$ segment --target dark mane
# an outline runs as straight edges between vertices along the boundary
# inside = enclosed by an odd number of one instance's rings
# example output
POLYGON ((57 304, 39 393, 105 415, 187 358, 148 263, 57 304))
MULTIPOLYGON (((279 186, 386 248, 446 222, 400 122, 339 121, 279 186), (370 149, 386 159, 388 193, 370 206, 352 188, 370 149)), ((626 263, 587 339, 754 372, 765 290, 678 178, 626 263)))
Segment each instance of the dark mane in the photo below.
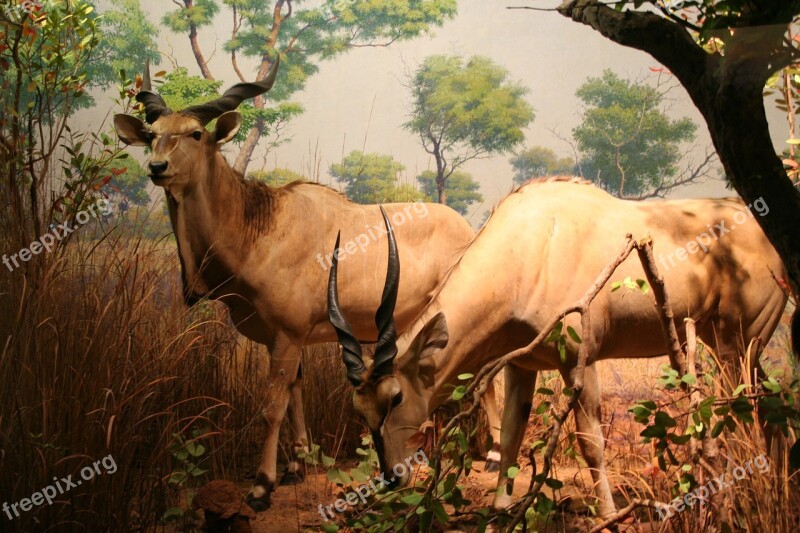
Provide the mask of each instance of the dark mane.
POLYGON ((224 187, 223 182, 230 183, 229 192, 223 193, 218 189, 217 193, 219 198, 231 198, 231 203, 227 205, 219 205, 220 209, 229 210, 234 209, 236 213, 241 213, 244 230, 244 239, 246 243, 251 243, 270 230, 276 203, 280 196, 292 192, 299 187, 314 186, 323 188, 347 201, 341 193, 323 184, 298 180, 279 187, 272 187, 263 182, 247 178, 227 164, 229 180, 220 179, 217 187, 224 187))
POLYGON ((268 231, 270 227, 271 215, 274 208, 274 203, 276 195, 274 190, 265 183, 259 181, 247 179, 239 173, 235 173, 241 188, 241 197, 243 201, 242 212, 246 240, 254 241, 262 234, 268 231))

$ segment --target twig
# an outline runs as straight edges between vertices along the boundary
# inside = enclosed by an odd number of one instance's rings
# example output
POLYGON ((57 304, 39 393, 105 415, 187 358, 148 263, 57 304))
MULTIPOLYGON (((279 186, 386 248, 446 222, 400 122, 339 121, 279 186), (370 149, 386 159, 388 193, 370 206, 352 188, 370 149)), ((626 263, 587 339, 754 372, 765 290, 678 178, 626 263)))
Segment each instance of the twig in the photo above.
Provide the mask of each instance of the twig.
POLYGON ((637 246, 637 251, 645 273, 646 278, 652 289, 657 303, 660 308, 660 316, 667 343, 668 353, 671 366, 682 375, 686 375, 687 371, 683 363, 684 355, 678 337, 674 319, 674 315, 670 304, 664 280, 658 271, 652 250, 652 241, 650 236, 637 246))
POLYGON ((636 498, 629 503, 626 507, 609 516, 601 523, 592 528, 589 533, 597 533, 624 519, 632 513, 636 509, 640 507, 651 507, 657 510, 670 510, 669 506, 666 504, 655 500, 647 499, 644 500, 636 498))

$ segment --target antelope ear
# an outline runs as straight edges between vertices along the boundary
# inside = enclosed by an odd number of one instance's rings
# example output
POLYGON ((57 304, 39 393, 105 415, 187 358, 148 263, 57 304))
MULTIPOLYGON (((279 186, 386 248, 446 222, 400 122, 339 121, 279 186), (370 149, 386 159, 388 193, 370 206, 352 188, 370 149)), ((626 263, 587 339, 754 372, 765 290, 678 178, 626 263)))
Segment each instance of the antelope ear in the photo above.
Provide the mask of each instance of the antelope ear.
POLYGON ((114 115, 114 124, 118 137, 126 144, 134 146, 148 146, 151 142, 145 124, 139 119, 129 115, 121 114, 114 115))
POLYGON ((217 119, 216 128, 214 134, 214 139, 217 144, 222 144, 226 143, 235 137, 241 127, 242 121, 242 115, 237 111, 229 111, 224 113, 217 119))
POLYGON ((445 315, 441 312, 439 312, 427 322, 410 344, 408 349, 399 360, 397 365, 405 370, 412 370, 416 374, 419 367, 419 363, 440 351, 447 346, 449 339, 449 335, 445 315))

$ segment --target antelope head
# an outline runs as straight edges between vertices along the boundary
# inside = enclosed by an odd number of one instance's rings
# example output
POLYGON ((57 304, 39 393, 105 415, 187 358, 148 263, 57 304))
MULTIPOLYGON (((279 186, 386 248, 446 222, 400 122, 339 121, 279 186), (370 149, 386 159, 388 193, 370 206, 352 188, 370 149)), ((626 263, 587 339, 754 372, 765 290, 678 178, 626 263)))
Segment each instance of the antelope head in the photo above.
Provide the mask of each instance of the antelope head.
POLYGON ((212 168, 213 160, 222 145, 235 137, 241 125, 242 117, 236 109, 245 99, 252 98, 270 90, 276 78, 279 64, 277 59, 264 80, 253 83, 239 83, 230 88, 219 98, 204 104, 192 106, 177 112, 170 110, 161 96, 151 91, 149 67, 145 68, 142 87, 135 99, 145 106, 145 122, 131 115, 117 114, 114 118, 115 129, 120 139, 127 144, 137 146, 148 146, 153 150, 147 166, 149 176, 156 185, 172 190, 190 187, 209 174, 206 169, 212 168), (217 118, 216 129, 212 132, 207 131, 204 126, 217 118))
MULTIPOLYGON (((398 357, 397 335, 393 314, 397 298, 400 268, 396 240, 387 215, 381 206, 381 210, 388 233, 389 258, 386 278, 380 305, 375 316, 379 335, 372 364, 368 369, 362 357, 362 349, 341 309, 338 298, 337 279, 338 265, 337 254, 333 255, 328 288, 328 303, 329 319, 337 333, 348 378, 354 387, 354 408, 364 419, 370 430, 376 447, 385 481, 392 487, 407 484, 409 469, 395 469, 418 450, 410 441, 428 417, 429 400, 426 392, 432 385, 434 368, 426 359, 447 346, 448 336, 444 315, 440 312, 427 322, 411 342, 401 357, 398 357)), ((339 247, 339 235, 337 235, 335 250, 339 247)))

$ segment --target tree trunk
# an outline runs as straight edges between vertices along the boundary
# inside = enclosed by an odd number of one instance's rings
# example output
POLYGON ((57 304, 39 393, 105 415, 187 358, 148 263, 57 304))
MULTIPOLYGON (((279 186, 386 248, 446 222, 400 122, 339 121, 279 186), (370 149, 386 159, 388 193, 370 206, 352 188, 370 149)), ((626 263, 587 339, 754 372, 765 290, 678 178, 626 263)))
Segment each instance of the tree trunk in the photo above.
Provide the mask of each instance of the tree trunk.
MULTIPOLYGON (((262 121, 256 121, 256 123, 248 132, 246 139, 242 144, 233 166, 234 170, 244 175, 248 166, 255 149, 257 146, 260 139, 263 134, 264 128, 262 121)), ((256 109, 263 109, 263 103, 260 107, 256 105, 256 109)))
POLYGON ((785 263, 793 290, 797 293, 800 282, 800 195, 785 172, 781 161, 776 154, 770 137, 764 104, 763 89, 768 77, 779 68, 783 58, 777 50, 782 46, 782 38, 790 21, 776 19, 764 27, 740 28, 728 40, 725 56, 705 52, 680 25, 652 13, 630 11, 618 12, 598 0, 566 0, 558 9, 561 14, 593 28, 606 37, 620 44, 647 52, 672 71, 686 89, 706 121, 715 147, 732 185, 748 205, 762 198, 768 207, 768 214, 754 217, 785 263))
MULTIPOLYGON (((194 56, 204 78, 208 80, 213 80, 215 79, 211 73, 206 60, 203 54, 198 41, 197 27, 195 23, 190 22, 189 27, 190 31, 189 34, 190 46, 194 56)), ((194 0, 184 0, 184 4, 187 9, 192 8, 194 4, 194 0)))
POLYGON ((447 200, 445 188, 445 182, 446 178, 445 174, 446 166, 446 162, 439 149, 439 144, 434 139, 434 145, 433 153, 436 163, 437 168, 436 183, 438 195, 438 203, 445 205, 447 200))
POLYGON ((447 199, 446 195, 445 186, 445 179, 443 175, 437 173, 436 185, 437 183, 438 199, 438 203, 442 204, 446 204, 447 199))
MULTIPOLYGON (((279 32, 283 21, 291 15, 291 4, 289 4, 289 13, 285 16, 281 13, 286 0, 277 0, 273 10, 273 24, 269 35, 265 44, 265 52, 262 57, 256 79, 261 80, 266 76, 272 66, 272 62, 270 58, 269 51, 275 49, 279 32)), ((266 128, 266 124, 261 120, 256 120, 254 126, 250 129, 232 168, 236 171, 244 175, 257 145, 266 128)), ((265 99, 261 96, 257 96, 254 101, 254 107, 257 109, 264 109, 265 105, 265 99)))

